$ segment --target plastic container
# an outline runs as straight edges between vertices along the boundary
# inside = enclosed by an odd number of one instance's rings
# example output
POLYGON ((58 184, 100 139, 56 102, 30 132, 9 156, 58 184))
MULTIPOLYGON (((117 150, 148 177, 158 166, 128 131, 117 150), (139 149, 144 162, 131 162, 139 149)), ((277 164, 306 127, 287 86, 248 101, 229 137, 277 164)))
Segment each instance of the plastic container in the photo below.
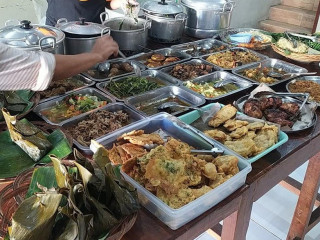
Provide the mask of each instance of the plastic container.
POLYGON ((232 42, 241 43, 248 43, 250 42, 252 38, 252 34, 242 33, 239 33, 231 35, 229 37, 232 42))
MULTIPOLYGON (((174 209, 170 207, 153 194, 147 190, 126 174, 122 172, 124 178, 137 188, 141 205, 143 206, 164 223, 172 229, 175 230, 197 217, 220 202, 242 186, 245 182, 247 174, 251 171, 251 166, 248 161, 224 147, 223 145, 218 142, 211 141, 202 133, 189 125, 184 123, 174 116, 164 113, 160 113, 140 121, 117 132, 97 141, 108 148, 111 148, 113 144, 119 136, 130 131, 142 129, 147 133, 154 132, 161 129, 173 137, 181 140, 198 149, 210 149, 214 146, 224 150, 227 155, 236 155, 239 159, 238 165, 240 172, 219 186, 184 206, 178 209, 174 209)), ((95 152, 92 145, 91 147, 92 151, 95 152)))

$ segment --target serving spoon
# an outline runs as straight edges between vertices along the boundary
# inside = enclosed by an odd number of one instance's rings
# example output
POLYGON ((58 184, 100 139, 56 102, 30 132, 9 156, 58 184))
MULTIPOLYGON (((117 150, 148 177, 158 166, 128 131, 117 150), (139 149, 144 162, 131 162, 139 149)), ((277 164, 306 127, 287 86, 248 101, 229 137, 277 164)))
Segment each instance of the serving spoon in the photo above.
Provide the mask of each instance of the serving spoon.
POLYGON ((283 78, 287 76, 289 77, 293 76, 291 77, 306 76, 313 75, 317 74, 317 72, 313 72, 301 73, 288 73, 282 74, 277 72, 271 71, 266 74, 270 77, 275 78, 283 78))
POLYGON ((166 102, 164 103, 163 103, 156 108, 159 110, 159 111, 167 109, 173 107, 179 107, 183 108, 194 109, 200 112, 201 116, 202 115, 204 111, 200 108, 196 107, 186 106, 179 104, 176 102, 166 102))

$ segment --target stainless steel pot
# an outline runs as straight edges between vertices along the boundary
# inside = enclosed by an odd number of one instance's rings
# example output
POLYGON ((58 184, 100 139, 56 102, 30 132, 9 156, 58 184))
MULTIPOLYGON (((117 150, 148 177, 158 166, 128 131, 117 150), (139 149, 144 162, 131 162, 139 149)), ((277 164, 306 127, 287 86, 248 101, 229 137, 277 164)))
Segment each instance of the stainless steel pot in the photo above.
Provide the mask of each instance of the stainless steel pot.
POLYGON ((201 0, 197 1, 187 0, 182 0, 182 4, 188 17, 186 24, 186 33, 194 37, 203 38, 213 37, 214 35, 218 34, 220 30, 223 30, 229 28, 233 9, 235 3, 228 0, 201 0))
POLYGON ((110 34, 114 40, 118 43, 120 50, 137 52, 142 50, 147 46, 148 31, 151 27, 151 21, 139 18, 135 19, 131 18, 125 18, 121 17, 109 19, 108 13, 102 13, 101 18, 102 23, 106 28, 110 29, 110 34), (103 16, 110 20, 103 20, 103 16))
POLYGON ((97 23, 85 22, 85 18, 80 18, 79 21, 69 22, 64 18, 58 20, 56 26, 64 32, 66 36, 65 39, 65 50, 66 54, 78 54, 88 52, 90 52, 97 39, 102 36, 106 34, 110 34, 110 30, 102 25, 97 23))
POLYGON ((150 1, 146 2, 142 7, 142 9, 146 18, 152 20, 151 27, 149 31, 149 37, 156 41, 161 42, 168 43, 172 43, 176 42, 180 40, 183 34, 186 20, 187 16, 183 11, 183 7, 179 4, 172 2, 165 2, 165 0, 162 0, 158 2, 154 1, 150 1))
POLYGON ((25 50, 38 51, 42 50, 43 51, 50 52, 56 54, 64 54, 65 50, 64 45, 65 34, 63 32, 56 28, 49 26, 34 24, 27 20, 24 20, 20 22, 17 20, 9 20, 5 23, 5 27, 0 29, 0 42, 5 44, 9 46, 25 50))

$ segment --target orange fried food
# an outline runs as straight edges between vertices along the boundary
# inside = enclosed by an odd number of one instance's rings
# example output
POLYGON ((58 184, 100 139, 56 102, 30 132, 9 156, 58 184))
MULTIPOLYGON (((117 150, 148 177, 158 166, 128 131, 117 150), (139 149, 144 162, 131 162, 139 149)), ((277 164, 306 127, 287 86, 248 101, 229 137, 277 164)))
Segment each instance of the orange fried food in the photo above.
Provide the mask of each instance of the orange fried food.
POLYGON ((167 58, 163 61, 166 62, 173 62, 180 61, 180 58, 173 56, 169 56, 171 57, 165 57, 167 58))
POLYGON ((147 67, 153 68, 162 66, 162 63, 160 62, 151 62, 147 64, 147 67))
POLYGON ((216 167, 217 165, 217 170, 219 173, 223 173, 226 175, 234 175, 238 173, 239 172, 238 163, 238 158, 234 156, 230 155, 224 155, 216 157, 215 161, 216 167))
POLYGON ((164 142, 162 138, 161 138, 159 134, 151 133, 153 134, 144 134, 136 136, 123 136, 123 139, 129 141, 130 143, 142 146, 152 144, 156 144, 161 145, 159 144, 164 144, 164 142))
POLYGON ((151 56, 151 60, 158 62, 164 61, 166 58, 164 55, 160 54, 154 54, 151 56))
POLYGON ((109 150, 109 158, 112 163, 116 165, 124 163, 123 162, 122 160, 119 152, 116 145, 114 144, 112 149, 109 150))
POLYGON ((143 148, 143 147, 130 143, 125 143, 127 144, 122 144, 121 147, 129 156, 130 154, 130 158, 134 157, 138 157, 142 156, 147 153, 146 149, 143 148))
POLYGON ((144 130, 133 130, 133 131, 126 133, 117 138, 117 142, 118 141, 124 140, 124 137, 129 136, 138 136, 144 134, 144 130))
POLYGON ((232 118, 236 115, 237 109, 230 104, 228 104, 220 109, 213 117, 209 122, 208 125, 213 127, 217 127, 224 123, 228 120, 232 118))

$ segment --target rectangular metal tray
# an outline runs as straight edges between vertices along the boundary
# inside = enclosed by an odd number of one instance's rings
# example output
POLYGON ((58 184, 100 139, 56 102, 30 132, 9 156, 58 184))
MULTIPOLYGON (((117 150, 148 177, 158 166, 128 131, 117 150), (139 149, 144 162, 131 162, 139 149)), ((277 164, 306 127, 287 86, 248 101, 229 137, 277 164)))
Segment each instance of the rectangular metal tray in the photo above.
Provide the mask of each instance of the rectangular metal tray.
POLYGON ((139 62, 139 63, 144 65, 147 69, 158 69, 176 64, 187 60, 191 59, 191 57, 190 55, 175 49, 169 48, 164 48, 162 49, 161 49, 146 53, 141 53, 133 56, 128 59, 130 59, 139 62), (161 54, 165 56, 173 56, 177 57, 181 59, 180 61, 173 62, 170 64, 169 64, 162 66, 151 68, 153 67, 148 67, 144 64, 148 58, 149 58, 154 54, 161 54))
POLYGON ((165 113, 158 114, 135 123, 130 126, 124 128, 119 131, 115 132, 107 137, 101 138, 98 142, 110 149, 117 138, 123 134, 134 130, 143 129, 147 133, 151 133, 161 129, 173 137, 187 143, 197 149, 210 149, 214 146, 224 150, 225 154, 237 156, 239 160, 238 165, 240 171, 235 175, 219 186, 193 201, 186 205, 178 209, 172 209, 162 201, 126 174, 122 172, 123 176, 138 190, 139 199, 141 204, 164 223, 174 230, 180 227, 203 213, 217 204, 242 186, 245 182, 246 176, 252 169, 250 164, 243 158, 226 148, 218 142, 214 142, 212 141, 202 133, 194 128, 184 123, 175 117, 165 113))
POLYGON ((39 103, 40 103, 44 102, 49 101, 58 97, 66 95, 70 93, 71 92, 82 89, 84 88, 93 86, 95 83, 95 82, 86 77, 81 75, 82 74, 77 74, 79 75, 76 75, 70 78, 76 78, 78 80, 82 81, 85 85, 81 87, 74 89, 70 91, 68 91, 63 94, 54 96, 47 98, 40 99, 39 103))
MULTIPOLYGON (((171 77, 171 76, 161 72, 157 70, 147 70, 142 72, 141 77, 148 77, 157 78, 159 82, 165 86, 174 85, 178 85, 179 83, 179 81, 171 77)), ((95 86, 97 86, 97 88, 104 92, 108 93, 110 95, 115 99, 118 101, 125 101, 128 97, 122 99, 118 98, 106 89, 105 88, 110 81, 108 81, 106 82, 99 83, 95 86)), ((128 76, 115 79, 112 81, 118 82, 129 77, 137 76, 133 74, 131 74, 133 75, 128 75, 128 76)))
MULTIPOLYGON (((67 120, 61 127, 66 130, 68 127, 73 126, 77 124, 81 121, 86 119, 91 113, 101 110, 106 110, 110 112, 115 112, 121 110, 125 112, 129 115, 130 123, 127 125, 123 127, 116 130, 114 131, 117 131, 134 123, 135 122, 145 118, 144 116, 137 111, 122 103, 116 102, 118 103, 113 103, 107 104, 107 105, 84 114, 80 116, 78 116, 73 119, 67 120)), ((87 154, 92 154, 94 153, 90 150, 89 146, 85 146, 81 144, 75 139, 73 137, 73 143, 81 150, 87 154)), ((107 136, 111 134, 113 132, 111 132, 107 134, 103 134, 99 137, 93 140, 96 140, 107 136)))
MULTIPOLYGON (((265 60, 269 58, 268 57, 252 50, 244 48, 238 47, 234 47, 227 50, 222 51, 211 54, 208 54, 201 57, 204 60, 209 63, 214 64, 206 60, 206 58, 212 55, 213 55, 224 52, 228 51, 237 50, 243 51, 250 52, 253 54, 254 54, 260 58, 260 60, 256 62, 260 62, 265 60)), ((251 64, 255 62, 250 62, 252 63, 245 64, 241 66, 233 68, 223 68, 219 66, 222 70, 230 71, 235 70, 243 66, 248 66, 246 65, 251 64)))
MULTIPOLYGON (((122 74, 112 77, 108 77, 109 72, 107 72, 104 74, 105 76, 101 78, 97 78, 89 74, 87 70, 87 72, 80 73, 93 81, 98 82, 106 81, 112 79, 114 79, 132 74, 134 73, 134 71, 127 73, 122 74)), ((119 59, 114 59, 106 61, 106 63, 111 63, 109 64, 116 63, 120 63, 127 62, 132 66, 135 68, 140 68, 141 71, 145 70, 146 68, 144 65, 138 62, 131 60, 121 58, 119 59)), ((93 70, 97 71, 99 63, 89 70, 93 70)))
MULTIPOLYGON (((33 111, 34 112, 48 123, 53 125, 57 125, 61 126, 62 125, 66 122, 71 120, 77 117, 80 117, 87 114, 95 110, 92 110, 87 112, 63 121, 59 123, 54 123, 50 121, 47 117, 43 116, 41 112, 42 110, 50 108, 54 106, 59 102, 68 96, 76 94, 80 94, 84 95, 87 94, 94 95, 98 97, 102 100, 108 101, 108 103, 115 102, 115 100, 110 96, 105 93, 98 90, 94 88, 85 88, 83 89, 82 89, 70 92, 70 93, 60 97, 58 97, 49 101, 44 102, 36 106, 33 111)), ((99 109, 101 108, 96 108, 99 109)))
MULTIPOLYGON (((202 124, 199 122, 201 117, 200 116, 199 112, 195 110, 195 111, 190 112, 183 115, 178 118, 185 123, 195 127, 197 129, 201 131, 212 130, 213 128, 208 126, 207 124, 202 124)), ((276 149, 283 144, 288 141, 288 135, 282 131, 279 131, 278 142, 264 151, 253 157, 247 159, 248 163, 252 163, 256 161, 270 152, 276 149)), ((215 104, 216 103, 212 103, 202 107, 203 110, 206 111, 210 110, 213 104, 215 104)), ((237 114, 244 114, 239 112, 238 112, 237 114)))
POLYGON ((176 49, 182 52, 189 54, 191 57, 195 58, 200 57, 205 55, 207 54, 199 53, 200 52, 192 53, 187 53, 188 50, 192 50, 193 47, 191 46, 197 46, 197 49, 202 46, 206 46, 207 49, 209 45, 210 46, 216 46, 218 47, 223 46, 227 47, 224 49, 228 49, 229 48, 229 44, 223 42, 212 38, 207 38, 209 39, 204 39, 192 42, 185 43, 171 46, 171 48, 176 49))
POLYGON ((219 97, 211 98, 205 97, 205 96, 190 89, 185 86, 185 83, 182 83, 181 86, 182 87, 199 95, 203 96, 207 100, 217 100, 233 94, 244 90, 251 87, 254 83, 248 81, 242 78, 225 71, 216 71, 216 72, 204 76, 195 80, 194 80, 190 82, 197 83, 203 83, 211 81, 219 80, 219 79, 223 80, 228 79, 232 80, 235 84, 239 86, 239 89, 226 93, 228 94, 217 96, 219 97))
MULTIPOLYGON (((212 74, 215 71, 220 71, 221 69, 221 68, 213 64, 203 60, 204 59, 191 59, 191 60, 181 63, 182 64, 206 64, 214 67, 213 68, 212 74)), ((162 68, 161 67, 160 71, 165 73, 169 75, 173 78, 178 80, 181 83, 189 80, 182 80, 181 80, 170 75, 171 70, 176 66, 176 64, 168 67, 162 68)), ((195 78, 190 80, 193 80, 201 78, 202 76, 195 78)), ((202 75, 205 76, 207 75, 202 75)), ((211 74, 210 72, 209 74, 211 74)))
MULTIPOLYGON (((299 66, 276 59, 267 59, 259 63, 254 63, 244 66, 239 67, 236 69, 232 70, 232 73, 236 75, 246 79, 252 82, 260 84, 260 83, 241 74, 244 70, 256 68, 261 64, 261 68, 267 67, 270 68, 282 69, 284 71, 290 73, 303 73, 308 72, 308 70, 299 66)), ((287 78, 275 82, 275 83, 271 84, 267 84, 265 85, 272 86, 273 86, 281 83, 297 77, 287 77, 287 78)))
MULTIPOLYGON (((129 106, 135 109, 140 113, 145 116, 149 116, 149 115, 141 110, 140 110, 136 108, 140 105, 157 102, 162 103, 161 100, 169 97, 173 97, 173 96, 177 98, 181 101, 187 104, 191 107, 196 107, 204 104, 205 100, 203 96, 199 96, 190 91, 189 91, 177 86, 169 86, 159 89, 138 96, 134 96, 129 98, 125 101, 129 106)), ((182 110, 171 113, 173 115, 177 115, 189 109, 183 108, 178 108, 182 110)))

